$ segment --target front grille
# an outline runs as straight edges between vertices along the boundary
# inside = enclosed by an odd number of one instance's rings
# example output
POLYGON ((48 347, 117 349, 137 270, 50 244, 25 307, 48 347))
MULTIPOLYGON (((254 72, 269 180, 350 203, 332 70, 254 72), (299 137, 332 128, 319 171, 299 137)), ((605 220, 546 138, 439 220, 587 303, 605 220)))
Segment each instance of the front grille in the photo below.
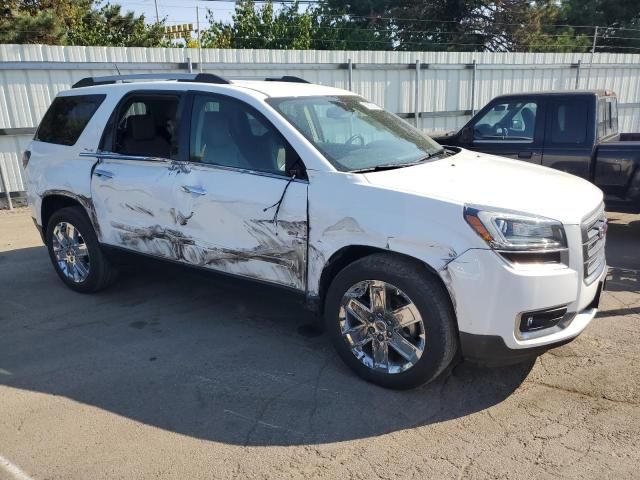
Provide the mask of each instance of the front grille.
POLYGON ((582 228, 584 283, 590 284, 599 277, 606 266, 605 253, 605 249, 607 226, 607 220, 602 206, 583 223, 582 228))

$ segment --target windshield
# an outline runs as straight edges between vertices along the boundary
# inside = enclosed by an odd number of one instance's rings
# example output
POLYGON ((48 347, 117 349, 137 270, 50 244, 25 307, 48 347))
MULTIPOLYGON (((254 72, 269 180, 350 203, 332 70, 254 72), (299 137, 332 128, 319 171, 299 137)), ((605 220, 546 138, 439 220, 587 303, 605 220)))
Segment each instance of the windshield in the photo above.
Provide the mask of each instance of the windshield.
POLYGON ((414 164, 443 151, 441 146, 401 119, 376 105, 356 96, 324 96, 316 97, 272 98, 267 101, 279 112, 319 150, 338 170, 345 171, 369 170, 378 167, 391 167, 414 164))

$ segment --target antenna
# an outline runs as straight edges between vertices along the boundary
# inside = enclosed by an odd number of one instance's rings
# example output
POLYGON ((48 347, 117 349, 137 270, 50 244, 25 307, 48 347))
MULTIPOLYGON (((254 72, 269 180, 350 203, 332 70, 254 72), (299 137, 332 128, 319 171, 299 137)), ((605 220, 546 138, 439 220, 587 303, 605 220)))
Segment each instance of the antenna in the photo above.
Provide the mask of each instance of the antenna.
POLYGON ((121 73, 116 63, 114 63, 115 68, 119 76, 120 74, 121 76, 121 73))

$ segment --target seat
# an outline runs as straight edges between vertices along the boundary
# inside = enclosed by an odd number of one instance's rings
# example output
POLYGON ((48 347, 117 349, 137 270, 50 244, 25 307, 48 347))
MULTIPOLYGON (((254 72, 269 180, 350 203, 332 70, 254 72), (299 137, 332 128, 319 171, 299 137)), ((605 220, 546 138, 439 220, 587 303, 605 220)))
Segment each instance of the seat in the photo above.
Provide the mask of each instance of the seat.
POLYGON ((535 126, 535 122, 536 116, 530 108, 526 107, 520 112, 523 120, 524 126, 523 136, 530 138, 533 138, 535 126))
POLYGON ((127 130, 122 145, 123 153, 131 155, 170 158, 170 153, 171 147, 168 141, 156 133, 156 128, 154 118, 149 115, 135 115, 128 118, 127 123, 127 130))
POLYGON ((202 162, 248 169, 250 166, 233 139, 230 133, 228 120, 222 112, 204 112, 203 125, 201 136, 201 146, 200 155, 202 162))

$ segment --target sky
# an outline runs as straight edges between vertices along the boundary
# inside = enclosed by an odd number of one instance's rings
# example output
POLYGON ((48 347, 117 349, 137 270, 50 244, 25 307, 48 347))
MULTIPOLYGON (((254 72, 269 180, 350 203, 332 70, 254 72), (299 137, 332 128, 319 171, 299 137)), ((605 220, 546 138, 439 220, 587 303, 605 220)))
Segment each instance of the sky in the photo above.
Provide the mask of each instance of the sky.
MULTIPOLYGON (((195 30, 197 21, 196 7, 199 7, 201 27, 204 29, 208 24, 206 18, 208 9, 212 11, 216 21, 221 21, 230 22, 235 8, 235 3, 231 0, 218 1, 212 0, 156 0, 157 2, 159 20, 166 16, 166 25, 171 25, 188 23, 192 23, 195 30)), ((156 17, 155 3, 154 0, 115 0, 111 3, 117 3, 122 5, 124 11, 132 10, 137 14, 144 14, 147 21, 155 21, 156 17)), ((273 1, 277 9, 277 0, 273 1)), ((259 4, 263 2, 255 2, 259 4)))
MULTIPOLYGON (((207 25, 206 19, 207 9, 209 9, 213 12, 215 20, 230 21, 235 5, 233 2, 227 1, 222 2, 197 0, 157 0, 159 19, 166 17, 166 24, 169 25, 189 23, 193 23, 195 30, 197 17, 195 8, 199 6, 201 26, 207 25)), ((132 10, 137 14, 144 14, 147 21, 154 21, 156 17, 155 3, 154 0, 119 0, 112 3, 118 3, 123 6, 123 10, 132 10)))

